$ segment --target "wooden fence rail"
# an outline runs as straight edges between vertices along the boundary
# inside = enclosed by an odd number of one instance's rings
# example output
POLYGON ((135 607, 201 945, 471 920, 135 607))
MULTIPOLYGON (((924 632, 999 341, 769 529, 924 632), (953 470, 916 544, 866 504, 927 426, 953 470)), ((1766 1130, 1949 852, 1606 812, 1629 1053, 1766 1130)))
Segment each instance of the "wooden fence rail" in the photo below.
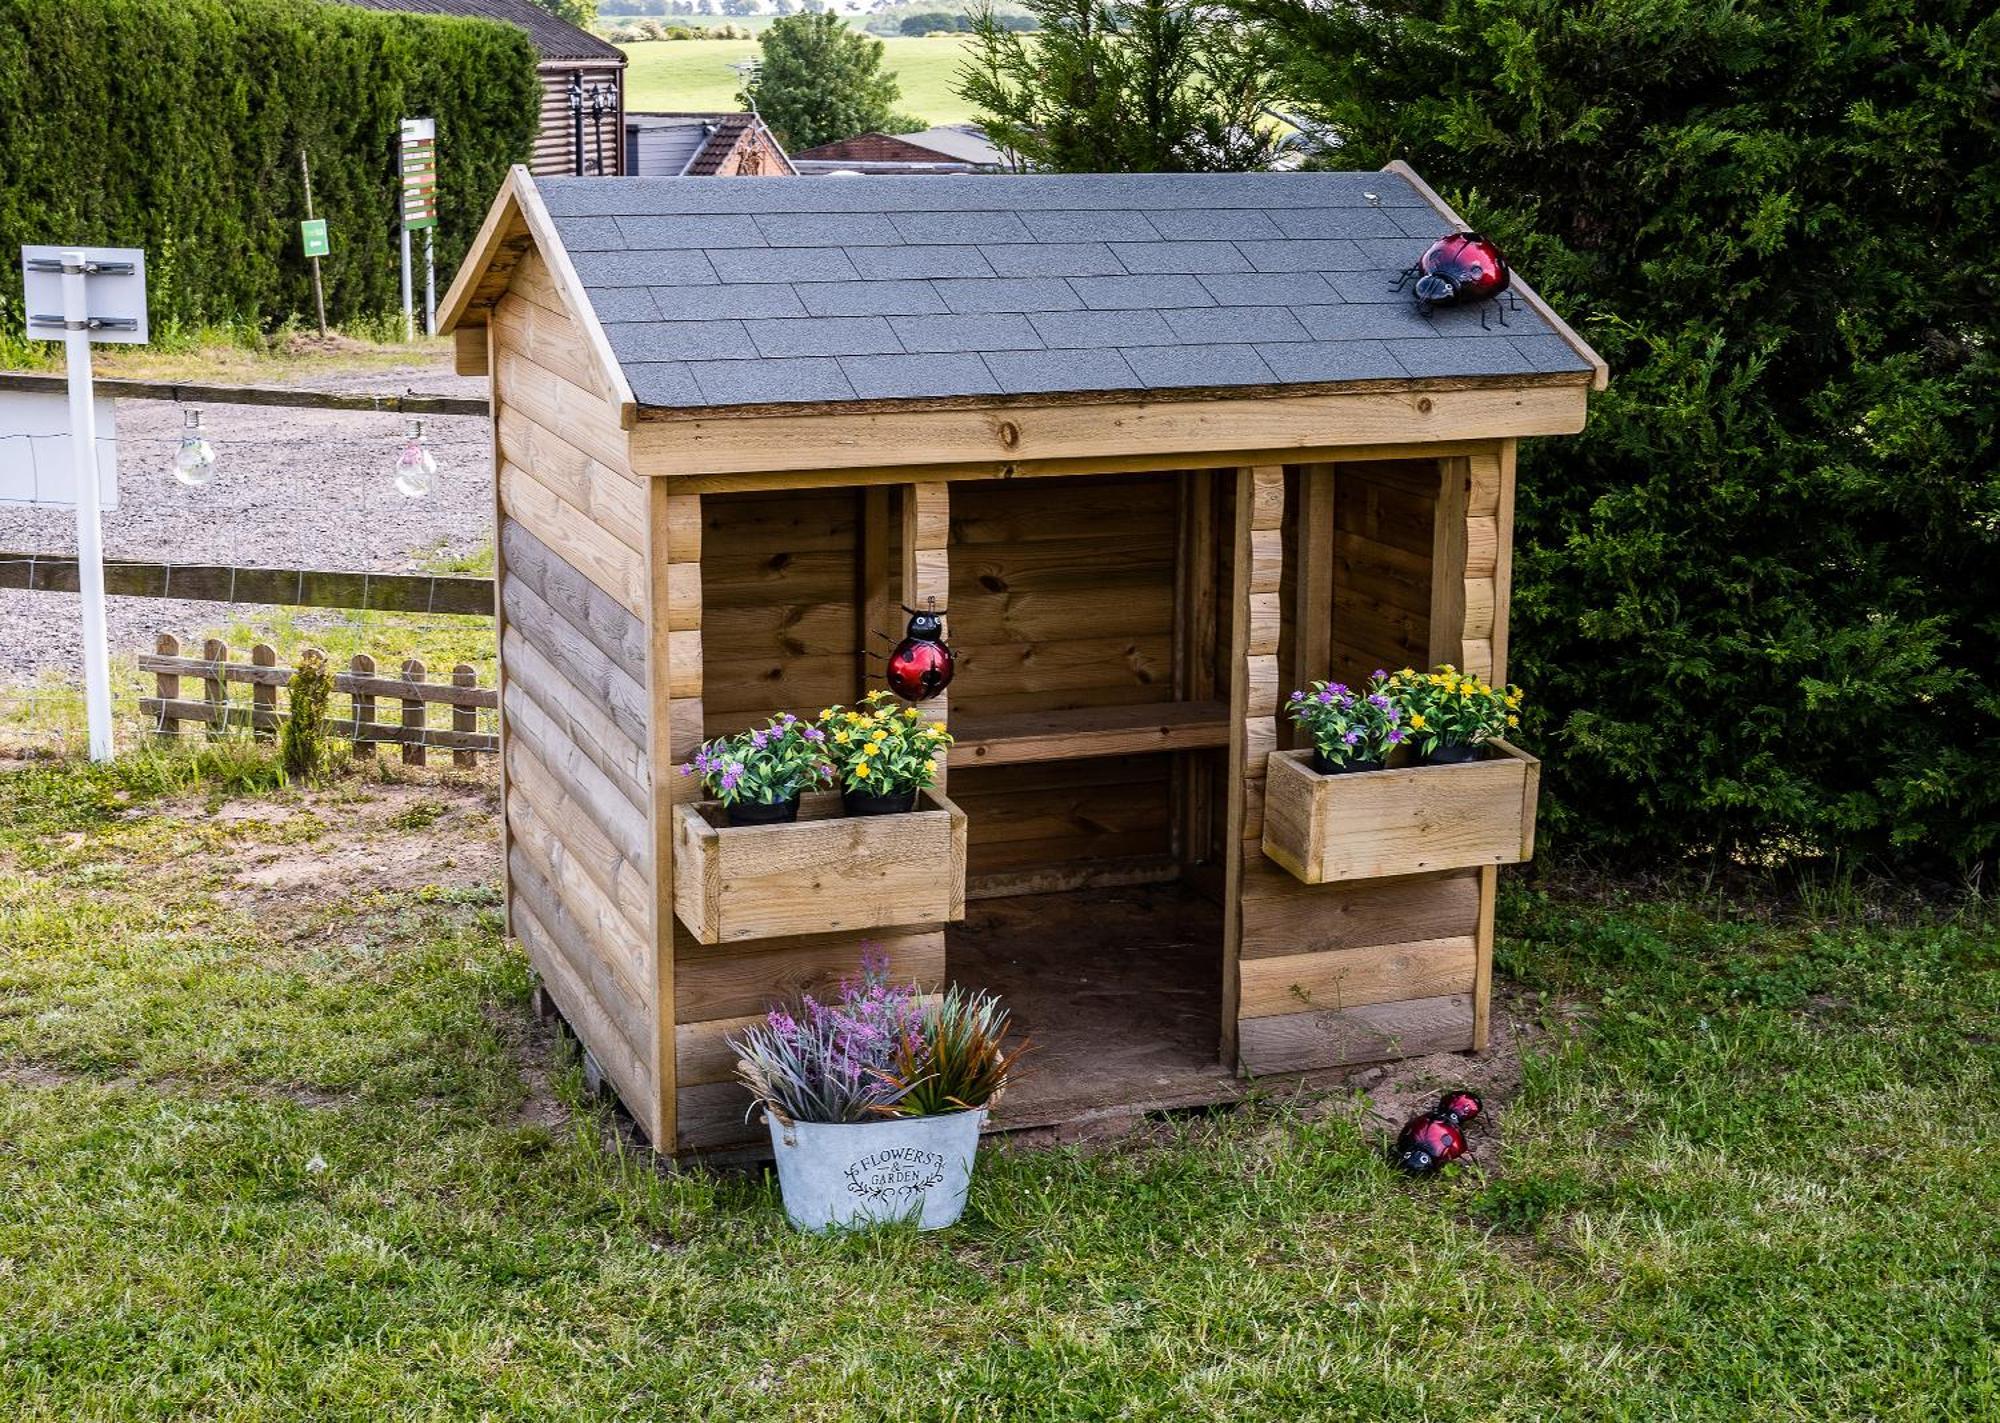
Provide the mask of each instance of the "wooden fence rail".
MULTIPOLYGON (((300 606, 491 617, 495 603, 492 578, 466 575, 389 574, 342 570, 185 564, 106 559, 104 565, 107 594, 239 604, 300 606)), ((0 588, 73 593, 79 588, 78 563, 73 556, 0 551, 0 588)))
MULTIPOLYGON (((327 735, 354 743, 356 756, 371 757, 378 743, 400 744, 403 763, 424 765, 428 748, 450 749, 456 766, 473 767, 479 754, 498 753, 498 733, 479 731, 479 712, 498 707, 498 692, 478 686, 476 668, 458 663, 449 682, 428 682, 425 663, 414 658, 403 661, 399 676, 381 676, 371 656, 356 653, 347 672, 333 675, 333 691, 350 697, 349 717, 328 716, 327 735), (429 725, 432 705, 450 707, 450 728, 429 725), (396 720, 377 720, 378 699, 400 703, 396 720)), ((155 676, 155 695, 140 700, 140 709, 161 736, 180 736, 183 723, 193 723, 216 733, 247 726, 258 739, 274 738, 287 713, 278 707, 278 691, 289 685, 295 669, 278 664, 275 650, 264 643, 253 647, 250 662, 231 661, 229 646, 217 639, 206 640, 199 657, 184 656, 177 638, 162 633, 153 652, 138 658, 140 671, 155 676), (247 684, 251 689, 249 704, 229 701, 229 683, 247 684), (181 679, 201 679, 201 696, 185 695, 181 679)))

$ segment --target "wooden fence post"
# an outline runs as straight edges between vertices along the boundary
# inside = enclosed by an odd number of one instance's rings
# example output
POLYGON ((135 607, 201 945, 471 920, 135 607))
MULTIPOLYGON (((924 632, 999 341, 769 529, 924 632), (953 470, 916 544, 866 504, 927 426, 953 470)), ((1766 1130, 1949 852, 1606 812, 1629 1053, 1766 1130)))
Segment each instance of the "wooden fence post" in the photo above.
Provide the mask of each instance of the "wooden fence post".
MULTIPOLYGON (((353 717, 353 754, 358 759, 374 759, 377 748, 376 742, 368 739, 376 722, 376 698, 372 692, 365 693, 357 690, 351 693, 353 717)), ((351 673, 358 678, 373 678, 376 671, 375 659, 364 653, 356 653, 351 660, 351 673)))
MULTIPOLYGON (((403 698, 401 722, 406 731, 414 730, 416 737, 405 739, 402 744, 402 760, 405 765, 426 765, 426 753, 422 738, 426 723, 427 704, 415 695, 403 698)), ((426 665, 419 659, 411 658, 404 661, 402 669, 404 680, 414 684, 426 681, 426 665)))
MULTIPOLYGON (((464 734, 478 731, 478 708, 470 704, 458 703, 452 709, 453 730, 464 734)), ((471 664, 462 663, 455 665, 452 678, 453 686, 461 688, 474 688, 477 682, 477 671, 471 664)), ((453 749, 453 765, 458 768, 476 768, 478 755, 467 746, 453 749)))
POLYGON ((205 641, 202 655, 211 668, 204 679, 205 697, 209 707, 210 735, 214 736, 226 734, 228 702, 225 664, 230 651, 224 642, 212 638, 205 641))
MULTIPOLYGON (((277 725, 277 685, 275 681, 260 680, 252 682, 252 722, 254 739, 261 741, 269 741, 275 738, 277 725)), ((258 643, 252 649, 253 666, 260 668, 275 668, 277 664, 277 651, 268 644, 258 643)))
MULTIPOLYGON (((175 737, 179 735, 179 718, 165 708, 179 699, 181 677, 176 673, 156 673, 155 696, 163 705, 156 722, 155 733, 160 736, 175 737)), ((156 653, 163 657, 178 657, 180 653, 179 641, 172 634, 161 633, 156 640, 156 653)))

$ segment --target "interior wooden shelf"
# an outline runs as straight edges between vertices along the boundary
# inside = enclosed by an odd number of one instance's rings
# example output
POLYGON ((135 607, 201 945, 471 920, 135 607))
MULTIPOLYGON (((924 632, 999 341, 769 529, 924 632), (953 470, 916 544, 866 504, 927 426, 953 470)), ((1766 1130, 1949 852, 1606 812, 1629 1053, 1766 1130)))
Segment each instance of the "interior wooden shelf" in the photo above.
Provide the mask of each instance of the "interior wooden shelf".
POLYGON ((1226 747, 1229 743, 1228 704, 1218 700, 1117 706, 979 716, 956 715, 951 719, 955 742, 948 762, 953 768, 1034 763, 1142 753, 1226 747))

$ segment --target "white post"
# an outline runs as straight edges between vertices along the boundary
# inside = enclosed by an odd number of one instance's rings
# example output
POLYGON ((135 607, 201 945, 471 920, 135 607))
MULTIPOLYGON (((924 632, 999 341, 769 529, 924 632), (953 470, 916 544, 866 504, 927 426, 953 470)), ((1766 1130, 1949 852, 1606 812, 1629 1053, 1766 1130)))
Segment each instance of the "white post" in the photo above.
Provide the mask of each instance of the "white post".
POLYGON ((414 321, 412 283, 412 257, 409 227, 405 224, 401 229, 401 296, 405 319, 406 341, 414 340, 414 321))
POLYGON ((83 649, 90 755, 94 761, 108 761, 114 756, 102 550, 99 473, 95 426, 85 252, 64 251, 62 285, 71 446, 75 480, 79 578, 82 607, 83 649))
POLYGON ((434 337, 437 333, 434 253, 434 228, 425 228, 425 303, 427 336, 434 337))

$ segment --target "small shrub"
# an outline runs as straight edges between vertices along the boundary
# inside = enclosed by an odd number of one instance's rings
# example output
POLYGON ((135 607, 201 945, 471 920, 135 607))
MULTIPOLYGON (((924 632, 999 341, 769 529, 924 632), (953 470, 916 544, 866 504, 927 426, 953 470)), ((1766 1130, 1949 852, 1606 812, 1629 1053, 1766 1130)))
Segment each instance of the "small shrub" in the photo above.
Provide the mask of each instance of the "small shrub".
POLYGON ((299 655, 289 686, 289 714, 280 732, 280 763, 288 779, 307 783, 323 776, 330 762, 326 732, 326 716, 333 684, 324 654, 309 648, 299 655))

